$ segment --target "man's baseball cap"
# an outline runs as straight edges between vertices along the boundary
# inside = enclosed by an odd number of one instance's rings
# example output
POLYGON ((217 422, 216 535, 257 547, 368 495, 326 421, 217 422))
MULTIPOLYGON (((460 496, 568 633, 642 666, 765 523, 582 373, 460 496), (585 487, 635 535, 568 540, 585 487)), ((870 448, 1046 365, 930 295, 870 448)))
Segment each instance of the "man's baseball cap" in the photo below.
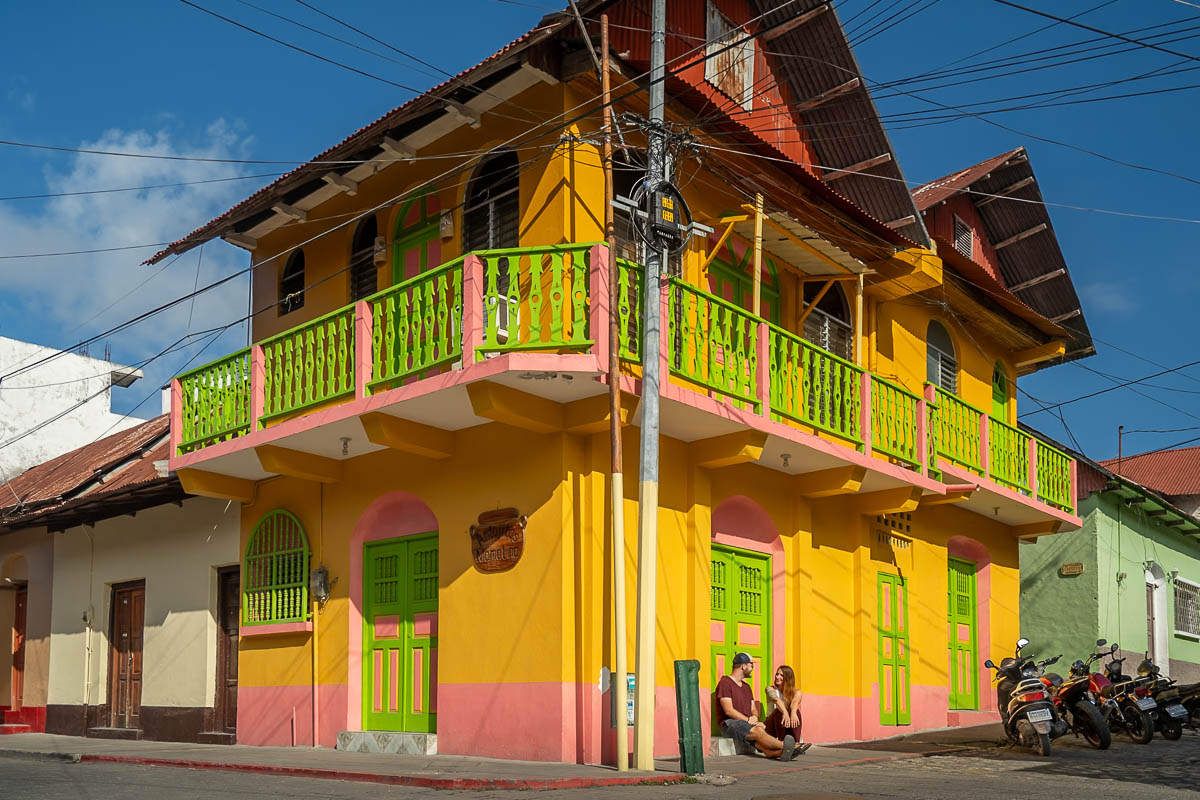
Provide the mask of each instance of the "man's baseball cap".
POLYGON ((735 655, 732 662, 734 666, 752 663, 752 658, 748 653, 740 652, 735 655))

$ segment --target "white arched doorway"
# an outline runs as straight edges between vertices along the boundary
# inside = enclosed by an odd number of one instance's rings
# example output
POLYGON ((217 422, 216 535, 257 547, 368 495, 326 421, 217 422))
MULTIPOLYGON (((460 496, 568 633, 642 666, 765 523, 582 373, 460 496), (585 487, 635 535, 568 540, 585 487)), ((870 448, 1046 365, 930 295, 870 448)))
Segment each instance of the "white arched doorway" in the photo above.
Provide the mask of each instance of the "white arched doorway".
POLYGON ((1147 562, 1145 569, 1147 633, 1147 654, 1161 670, 1163 674, 1168 674, 1170 669, 1169 654, 1169 627, 1167 599, 1167 581, 1165 573, 1156 562, 1147 562))

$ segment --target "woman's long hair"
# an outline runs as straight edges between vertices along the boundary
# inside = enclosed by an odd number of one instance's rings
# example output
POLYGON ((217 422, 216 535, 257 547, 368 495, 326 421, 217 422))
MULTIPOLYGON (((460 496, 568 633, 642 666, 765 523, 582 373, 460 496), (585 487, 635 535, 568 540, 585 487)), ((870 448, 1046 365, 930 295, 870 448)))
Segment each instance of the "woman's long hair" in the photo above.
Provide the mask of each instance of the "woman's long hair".
POLYGON ((782 674, 783 680, 782 693, 785 705, 790 708, 796 690, 795 686, 795 677, 793 669, 787 665, 781 665, 777 670, 782 674))

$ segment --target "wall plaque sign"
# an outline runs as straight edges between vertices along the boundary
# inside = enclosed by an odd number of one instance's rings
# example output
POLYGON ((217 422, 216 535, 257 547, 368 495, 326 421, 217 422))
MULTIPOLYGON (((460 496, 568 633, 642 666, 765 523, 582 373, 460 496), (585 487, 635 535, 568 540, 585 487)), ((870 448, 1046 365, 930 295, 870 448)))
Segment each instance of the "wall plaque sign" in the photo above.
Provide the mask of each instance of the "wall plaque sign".
POLYGON ((514 566, 523 554, 524 546, 524 532, 528 517, 520 514, 516 508, 505 508, 481 513, 478 518, 478 524, 470 526, 473 559, 477 568, 484 572, 497 572, 506 570, 514 566))
POLYGON ((1081 574, 1084 572, 1084 565, 1079 562, 1063 563, 1060 568, 1060 575, 1065 576, 1073 576, 1081 574))

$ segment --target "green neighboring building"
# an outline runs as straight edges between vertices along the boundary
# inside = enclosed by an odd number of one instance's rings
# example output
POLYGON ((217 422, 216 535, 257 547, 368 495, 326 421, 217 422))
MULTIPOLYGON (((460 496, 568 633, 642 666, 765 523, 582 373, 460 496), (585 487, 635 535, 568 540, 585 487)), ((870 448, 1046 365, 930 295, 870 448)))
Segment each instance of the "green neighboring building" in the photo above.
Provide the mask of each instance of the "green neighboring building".
POLYGON ((1064 447, 1078 460, 1079 513, 1085 523, 1078 531, 1042 537, 1020 548, 1021 597, 1021 633, 1032 642, 1030 651, 1044 657, 1062 653, 1067 664, 1092 652, 1099 637, 1118 643, 1131 671, 1147 652, 1172 678, 1187 682, 1200 681, 1200 521, 1164 496, 1064 447))

